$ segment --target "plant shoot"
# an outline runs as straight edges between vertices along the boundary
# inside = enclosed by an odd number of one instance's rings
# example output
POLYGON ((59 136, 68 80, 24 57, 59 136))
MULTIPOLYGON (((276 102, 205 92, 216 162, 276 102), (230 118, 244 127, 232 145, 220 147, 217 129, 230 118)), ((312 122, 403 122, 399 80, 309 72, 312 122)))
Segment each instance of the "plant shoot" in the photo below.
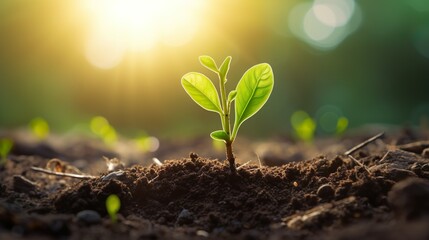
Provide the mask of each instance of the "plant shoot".
POLYGON ((121 206, 121 202, 118 196, 114 194, 110 194, 106 200, 106 209, 113 223, 116 223, 117 221, 117 213, 119 210, 121 206))
POLYGON ((6 161, 8 155, 12 149, 13 145, 13 143, 10 139, 6 139, 6 138, 4 139, 0 139, 0 165, 3 165, 6 161))
POLYGON ((212 132, 210 135, 213 139, 224 142, 226 146, 226 157, 230 165, 230 169, 232 173, 236 172, 234 155, 232 145, 237 136, 238 131, 243 122, 250 118, 261 109, 268 99, 272 91, 274 83, 274 78, 272 69, 270 65, 266 63, 256 65, 247 70, 242 77, 237 85, 236 89, 231 91, 227 94, 226 88, 227 76, 232 58, 228 56, 219 67, 211 57, 207 56, 200 56, 199 59, 202 65, 217 74, 219 81, 219 86, 220 96, 212 81, 206 76, 197 72, 191 72, 184 75, 181 80, 181 84, 190 97, 199 105, 206 110, 218 113, 221 119, 222 129, 212 132), (231 120, 230 110, 235 100, 235 120, 233 125, 230 124, 231 120))

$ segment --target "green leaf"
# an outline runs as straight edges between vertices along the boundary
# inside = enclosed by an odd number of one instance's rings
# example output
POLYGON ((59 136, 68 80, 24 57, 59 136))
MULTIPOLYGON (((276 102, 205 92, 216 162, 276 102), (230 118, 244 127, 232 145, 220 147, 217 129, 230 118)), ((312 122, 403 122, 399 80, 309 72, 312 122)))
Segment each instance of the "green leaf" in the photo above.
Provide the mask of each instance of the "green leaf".
POLYGON ((182 77, 181 82, 183 87, 190 97, 199 105, 203 108, 209 111, 217 112, 221 114, 222 112, 220 105, 219 96, 217 91, 211 80, 207 77, 200 73, 192 72, 188 73, 182 77))
POLYGON ((117 213, 119 210, 121 206, 121 204, 120 200, 118 196, 114 194, 110 194, 106 200, 106 209, 113 222, 116 222, 117 218, 117 213))
POLYGON ((230 103, 236 98, 237 92, 238 91, 234 90, 230 92, 228 96, 228 102, 230 103))
POLYGON ((9 139, 5 139, 7 138, 3 139, 0 139, 0 160, 6 158, 11 150, 13 146, 13 142, 9 139))
POLYGON ((199 59, 202 65, 216 73, 220 72, 219 71, 215 62, 210 56, 202 55, 204 56, 200 56, 199 59))
POLYGON ((221 77, 221 79, 224 79, 224 83, 228 82, 227 81, 226 76, 229 70, 230 66, 231 58, 232 60, 231 56, 228 56, 224 61, 219 69, 219 74, 221 77))
POLYGON ((268 99, 272 91, 274 83, 274 78, 272 70, 270 65, 266 63, 262 63, 254 66, 245 72, 238 84, 236 89, 237 91, 237 95, 235 101, 235 120, 234 127, 232 135, 232 139, 235 139, 239 128, 243 122, 252 116, 261 109, 268 99))
POLYGON ((224 141, 225 142, 230 140, 230 136, 224 131, 222 130, 219 130, 212 132, 210 135, 212 139, 220 141, 224 141))

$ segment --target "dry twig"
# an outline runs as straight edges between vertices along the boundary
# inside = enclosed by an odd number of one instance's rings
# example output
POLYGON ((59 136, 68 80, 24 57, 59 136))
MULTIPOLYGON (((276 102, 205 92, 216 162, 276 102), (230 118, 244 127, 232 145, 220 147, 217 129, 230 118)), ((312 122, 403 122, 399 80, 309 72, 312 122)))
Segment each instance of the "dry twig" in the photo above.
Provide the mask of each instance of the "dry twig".
POLYGON ((361 143, 352 148, 344 153, 347 156, 352 154, 356 151, 362 148, 368 144, 376 140, 384 135, 384 132, 382 132, 361 143))
POLYGON ((41 172, 46 174, 58 176, 63 177, 68 177, 80 179, 93 179, 97 177, 89 175, 84 175, 69 173, 57 172, 49 170, 42 168, 36 167, 32 167, 30 168, 34 171, 41 172))
POLYGON ((351 155, 352 154, 356 151, 364 147, 370 143, 378 139, 384 135, 384 133, 383 132, 374 136, 359 144, 344 153, 344 154, 361 167, 365 169, 366 172, 370 173, 367 167, 364 165, 358 160, 351 155))

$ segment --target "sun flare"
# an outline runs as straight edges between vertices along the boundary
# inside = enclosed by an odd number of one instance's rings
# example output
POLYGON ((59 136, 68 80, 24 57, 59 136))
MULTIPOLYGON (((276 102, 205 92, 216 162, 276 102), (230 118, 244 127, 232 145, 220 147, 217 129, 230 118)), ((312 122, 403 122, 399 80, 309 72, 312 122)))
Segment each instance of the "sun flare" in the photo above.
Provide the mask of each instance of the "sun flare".
POLYGON ((94 65, 101 68, 111 68, 119 64, 126 51, 146 52, 152 49, 159 43, 166 44, 172 46, 179 46, 188 43, 194 36, 200 22, 199 15, 204 4, 204 0, 86 0, 85 6, 91 19, 91 26, 85 52, 88 61, 94 65))

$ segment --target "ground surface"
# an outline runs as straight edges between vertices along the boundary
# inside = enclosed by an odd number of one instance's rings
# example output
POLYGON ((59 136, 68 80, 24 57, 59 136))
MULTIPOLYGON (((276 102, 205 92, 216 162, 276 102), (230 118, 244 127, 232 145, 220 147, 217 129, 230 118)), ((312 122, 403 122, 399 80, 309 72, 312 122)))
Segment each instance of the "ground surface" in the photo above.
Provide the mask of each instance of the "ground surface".
POLYGON ((222 158, 222 152, 212 151, 211 143, 201 139, 181 143, 165 142, 157 152, 149 154, 125 154, 127 150, 110 149, 93 139, 64 140, 60 137, 42 142, 28 141, 27 136, 8 134, 16 143, 6 163, 0 170, 0 239, 47 239, 54 238, 77 239, 408 239, 429 239, 429 139, 429 135, 421 130, 388 131, 384 137, 358 149, 348 157, 344 152, 371 137, 372 133, 347 136, 342 138, 318 140, 313 144, 296 143, 280 138, 271 141, 251 144, 247 141, 238 143, 236 152, 239 157, 238 173, 235 177, 229 173, 227 164, 212 157, 222 158), (111 194, 119 195, 122 203, 118 223, 112 223, 105 210, 105 199, 111 194), (31 170, 33 166, 67 173, 90 174, 96 178, 82 179, 54 176, 31 170), (115 170, 108 171, 102 156, 123 158, 124 168, 119 164, 115 170), (152 164, 151 157, 158 157, 164 165, 152 164), (192 151, 198 154, 179 155, 184 151, 192 151), (255 151, 260 158, 261 164, 256 160, 255 151), (249 164, 242 165, 248 159, 253 161, 249 164))

